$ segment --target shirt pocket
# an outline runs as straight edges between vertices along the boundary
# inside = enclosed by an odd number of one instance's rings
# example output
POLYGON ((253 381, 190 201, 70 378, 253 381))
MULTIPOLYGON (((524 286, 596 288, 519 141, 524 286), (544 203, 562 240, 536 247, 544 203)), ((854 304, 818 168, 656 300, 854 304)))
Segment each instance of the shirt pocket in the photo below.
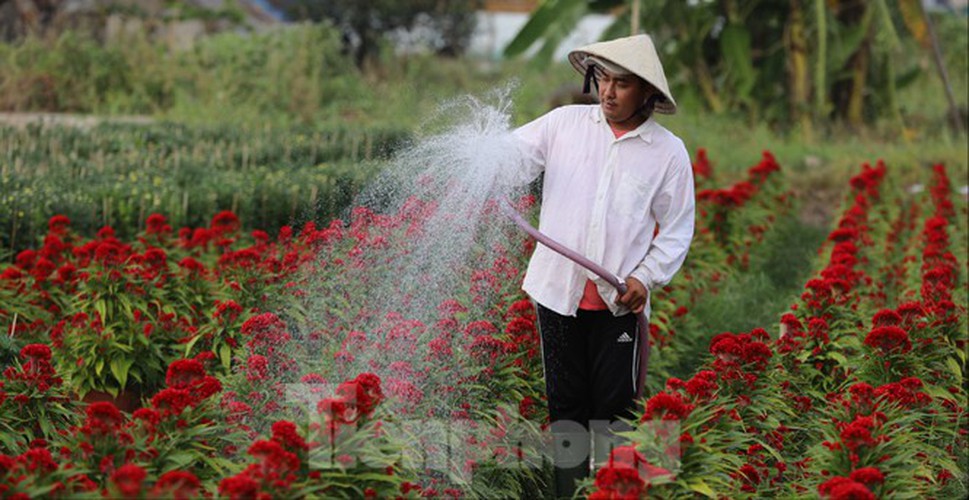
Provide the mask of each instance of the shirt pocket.
POLYGON ((649 201, 650 183, 631 173, 626 173, 620 176, 618 184, 615 191, 615 197, 613 201, 613 206, 618 213, 624 216, 636 218, 642 217, 646 215, 649 209, 649 201))

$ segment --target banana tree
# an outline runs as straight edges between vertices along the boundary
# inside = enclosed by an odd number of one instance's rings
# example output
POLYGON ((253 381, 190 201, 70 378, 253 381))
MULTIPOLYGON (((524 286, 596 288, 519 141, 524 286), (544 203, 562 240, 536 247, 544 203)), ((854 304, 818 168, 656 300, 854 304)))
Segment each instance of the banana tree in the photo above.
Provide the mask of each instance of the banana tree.
POLYGON ((869 118, 886 117, 901 123, 896 93, 898 85, 914 80, 918 68, 899 71, 897 54, 901 47, 900 35, 895 25, 905 4, 918 0, 810 0, 768 1, 712 0, 693 2, 674 0, 648 2, 640 9, 634 8, 639 0, 546 0, 538 8, 520 32, 505 49, 506 56, 513 57, 527 52, 533 45, 541 45, 533 59, 545 63, 585 14, 610 12, 616 20, 602 35, 606 39, 630 34, 630 25, 637 26, 652 34, 666 66, 667 75, 678 93, 697 92, 706 108, 713 112, 743 112, 752 120, 766 120, 775 124, 800 127, 808 136, 817 122, 836 117, 858 126, 869 118), (640 14, 636 23, 629 18, 635 10, 640 14))

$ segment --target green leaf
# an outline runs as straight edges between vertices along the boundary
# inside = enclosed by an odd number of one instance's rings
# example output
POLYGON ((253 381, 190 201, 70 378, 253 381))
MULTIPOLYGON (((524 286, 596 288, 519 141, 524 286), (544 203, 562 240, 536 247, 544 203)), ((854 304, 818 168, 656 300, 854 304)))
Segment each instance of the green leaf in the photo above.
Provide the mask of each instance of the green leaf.
POLYGON ((191 352, 195 344, 202 338, 201 334, 195 336, 188 342, 186 344, 184 352, 184 356, 187 358, 190 357, 191 352))
POLYGON ((219 356, 223 366, 227 369, 230 367, 231 361, 231 349, 228 344, 222 344, 219 348, 219 356))
POLYGON ((747 100, 755 84, 756 75, 752 59, 750 31, 745 27, 734 24, 725 26, 720 36, 720 43, 728 75, 734 83, 734 90, 738 99, 742 101, 747 100))
POLYGON ((126 385, 129 370, 134 361, 133 359, 126 358, 112 360, 110 363, 110 370, 121 387, 125 387, 126 385))
POLYGON ((709 498, 716 498, 717 496, 710 486, 702 480, 697 480, 688 483, 688 487, 693 491, 701 494, 709 498))
POLYGON ((541 4, 518 33, 504 49, 504 57, 514 57, 522 54, 540 39, 551 31, 553 27, 558 27, 560 32, 563 28, 569 32, 575 25, 563 27, 561 20, 564 14, 574 9, 586 9, 586 0, 549 0, 541 4))
POLYGON ((848 361, 844 355, 837 351, 832 351, 827 353, 827 357, 836 361, 840 364, 839 365, 847 367, 849 365, 848 361))
POLYGON ((945 361, 947 367, 950 371, 957 379, 957 385, 961 384, 964 374, 963 376, 962 368, 958 362, 954 357, 947 357, 945 361))
POLYGON ((98 358, 96 362, 95 363, 95 372, 97 376, 100 376, 103 370, 104 365, 105 363, 103 358, 98 358))

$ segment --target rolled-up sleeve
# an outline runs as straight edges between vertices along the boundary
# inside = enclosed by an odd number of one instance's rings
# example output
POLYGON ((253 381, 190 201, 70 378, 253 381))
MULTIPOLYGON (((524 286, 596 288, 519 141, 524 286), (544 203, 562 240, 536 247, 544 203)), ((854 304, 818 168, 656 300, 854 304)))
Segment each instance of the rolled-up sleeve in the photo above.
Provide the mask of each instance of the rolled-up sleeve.
POLYGON ((651 206, 652 213, 659 226, 659 232, 653 240, 643 260, 630 274, 650 289, 667 285, 685 261, 694 234, 695 220, 695 205, 694 182, 691 164, 685 150, 674 157, 672 166, 660 190, 655 197, 651 206))

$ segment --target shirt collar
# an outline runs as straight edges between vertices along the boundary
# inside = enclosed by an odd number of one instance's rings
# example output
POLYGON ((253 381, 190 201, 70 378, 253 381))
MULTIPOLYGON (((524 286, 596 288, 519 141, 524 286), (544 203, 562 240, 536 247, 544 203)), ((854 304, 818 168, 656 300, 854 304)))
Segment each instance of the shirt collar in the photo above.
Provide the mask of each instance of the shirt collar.
MULTIPOLYGON (((648 119, 635 129, 624 134, 619 140, 634 136, 639 136, 642 140, 648 144, 652 144, 652 138, 655 127, 655 122, 652 115, 648 119)), ((592 120, 596 123, 600 123, 608 127, 609 127, 602 112, 601 106, 596 104, 591 115, 592 120)), ((610 129, 610 134, 612 133, 610 129)))

